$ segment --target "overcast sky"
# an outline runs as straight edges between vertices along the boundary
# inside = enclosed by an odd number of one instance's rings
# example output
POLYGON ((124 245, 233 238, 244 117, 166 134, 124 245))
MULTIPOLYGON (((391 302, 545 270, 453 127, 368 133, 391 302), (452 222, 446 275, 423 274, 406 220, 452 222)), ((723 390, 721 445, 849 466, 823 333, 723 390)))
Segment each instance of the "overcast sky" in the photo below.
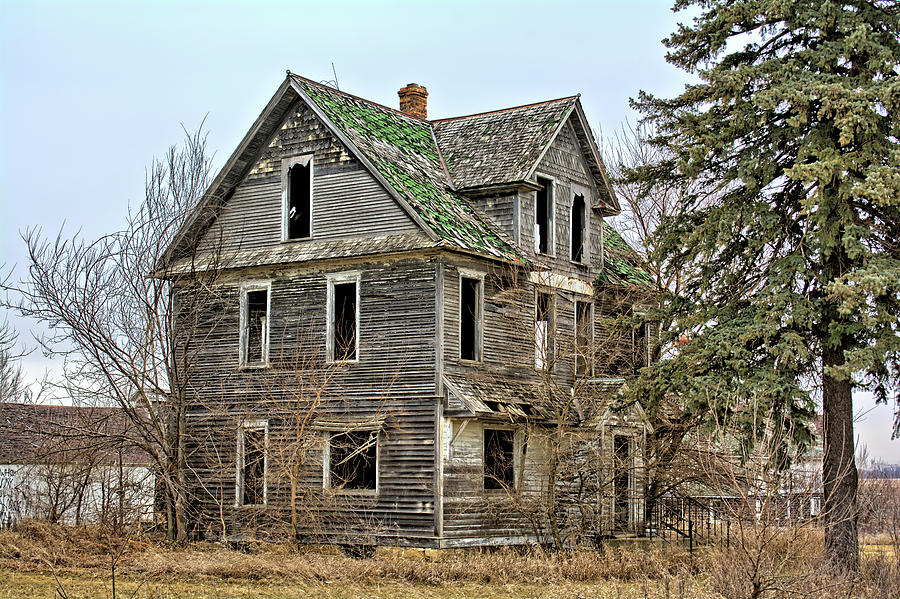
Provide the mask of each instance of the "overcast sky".
MULTIPOLYGON (((404 2, 56 2, 0 0, 0 262, 21 267, 26 257, 19 233, 36 225, 51 235, 65 223, 66 230, 94 237, 121 227, 128 209, 141 201, 145 166, 182 138, 182 125, 192 131, 204 120, 217 168, 227 159, 289 70, 315 80, 333 80, 332 63, 341 89, 390 106, 397 106, 397 90, 412 81, 427 87, 430 118, 456 116, 579 93, 592 127, 610 133, 635 116, 627 102, 641 89, 668 96, 677 93, 688 78, 665 62, 661 41, 683 17, 671 13, 669 1, 643 0, 576 2, 430 2, 423 0, 404 2)), ((880 405, 857 421, 861 439, 876 457, 900 463, 900 441, 890 441, 891 409, 880 405)), ((31 374, 43 371, 41 356, 33 354, 25 362, 31 374)), ((870 398, 857 398, 861 413, 872 407, 870 398)))

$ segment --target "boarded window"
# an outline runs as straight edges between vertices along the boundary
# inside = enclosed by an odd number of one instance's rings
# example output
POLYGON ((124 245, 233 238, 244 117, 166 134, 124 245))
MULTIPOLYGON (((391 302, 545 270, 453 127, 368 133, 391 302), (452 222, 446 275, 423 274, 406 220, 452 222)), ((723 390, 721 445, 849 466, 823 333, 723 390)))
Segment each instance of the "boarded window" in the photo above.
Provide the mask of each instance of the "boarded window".
POLYGON ((584 257, 584 246, 586 219, 586 209, 583 195, 575 195, 572 206, 571 223, 571 259, 576 262, 582 262, 584 257))
POLYGON ((509 488, 514 485, 514 434, 513 430, 495 429, 484 429, 484 489, 500 489, 509 488))
POLYGON ((535 251, 542 254, 551 254, 553 245, 553 210, 552 181, 538 177, 536 182, 541 187, 536 193, 535 220, 535 251))
POLYGON ((375 490, 377 485, 377 431, 352 431, 332 436, 330 440, 330 487, 335 488, 340 488, 348 490, 375 490))
POLYGON ((266 455, 266 435, 265 426, 244 427, 240 435, 240 471, 239 492, 241 505, 260 505, 265 503, 266 479, 265 459, 266 455))
POLYGON ((264 364, 268 358, 268 338, 269 334, 268 303, 268 288, 264 289, 248 289, 244 291, 245 296, 242 314, 242 350, 243 364, 264 364))
POLYGON ((593 357, 592 352, 593 330, 593 317, 592 319, 593 305, 589 302, 575 301, 575 325, 576 329, 575 333, 576 345, 576 374, 579 376, 591 376, 593 373, 593 357))
POLYGON ((477 278, 461 277, 460 304, 460 359, 477 361, 481 359, 480 335, 481 323, 481 289, 482 281, 477 278))
POLYGON ((535 328, 535 366, 539 369, 543 369, 551 365, 551 329, 552 307, 552 298, 549 293, 537 292, 536 297, 535 328))
POLYGON ((353 360, 357 359, 358 339, 358 321, 357 316, 358 286, 357 280, 349 282, 333 282, 332 307, 332 344, 333 352, 332 359, 337 360, 353 360))
POLYGON ((294 239, 307 238, 311 236, 312 198, 312 181, 311 177, 312 163, 311 159, 305 164, 296 164, 290 167, 288 174, 288 213, 287 217, 288 239, 294 239))

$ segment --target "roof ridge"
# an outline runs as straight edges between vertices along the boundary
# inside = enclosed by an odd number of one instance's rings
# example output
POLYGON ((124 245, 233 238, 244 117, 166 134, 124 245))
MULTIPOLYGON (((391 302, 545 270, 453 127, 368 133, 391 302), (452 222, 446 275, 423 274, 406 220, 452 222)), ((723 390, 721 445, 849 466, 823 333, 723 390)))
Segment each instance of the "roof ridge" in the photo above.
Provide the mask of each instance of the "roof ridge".
POLYGON ((576 95, 541 101, 527 104, 471 114, 432 120, 431 123, 438 123, 463 119, 500 113, 547 104, 566 101, 575 100, 579 98, 581 94, 576 95))
POLYGON ((396 114, 424 124, 430 125, 432 121, 425 119, 421 119, 397 109, 373 101, 341 90, 311 79, 302 76, 292 72, 288 71, 291 77, 301 80, 319 87, 323 87, 353 99, 370 105, 382 109, 392 112, 396 114))

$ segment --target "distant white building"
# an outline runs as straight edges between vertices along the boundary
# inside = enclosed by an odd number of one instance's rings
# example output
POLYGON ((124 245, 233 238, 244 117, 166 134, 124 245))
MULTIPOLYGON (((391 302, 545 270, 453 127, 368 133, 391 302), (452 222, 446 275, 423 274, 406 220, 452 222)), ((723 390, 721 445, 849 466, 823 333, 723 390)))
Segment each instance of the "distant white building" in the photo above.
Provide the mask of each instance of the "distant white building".
POLYGON ((128 422, 117 408, 89 408, 69 406, 22 404, 0 402, 0 527, 9 526, 23 519, 31 518, 67 524, 127 522, 152 519, 153 515, 155 481, 149 456, 128 441, 128 422))

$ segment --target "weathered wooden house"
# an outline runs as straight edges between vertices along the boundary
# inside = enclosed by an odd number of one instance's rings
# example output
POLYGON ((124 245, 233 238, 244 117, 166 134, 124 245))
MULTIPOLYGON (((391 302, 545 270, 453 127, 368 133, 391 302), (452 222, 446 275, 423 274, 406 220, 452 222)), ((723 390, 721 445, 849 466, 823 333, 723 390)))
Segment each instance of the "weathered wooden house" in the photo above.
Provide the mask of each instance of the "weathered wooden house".
POLYGON ((185 293, 208 293, 204 314, 182 315, 178 327, 199 326, 191 408, 188 419, 195 529, 202 535, 238 537, 288 529, 304 540, 445 547, 547 540, 549 512, 565 513, 564 526, 571 527, 575 511, 593 535, 643 527, 641 458, 644 429, 637 411, 610 410, 610 395, 648 354, 643 328, 612 331, 604 316, 638 310, 651 281, 605 218, 620 212, 578 96, 455 118, 427 121, 425 88, 411 84, 401 90, 398 111, 289 73, 218 176, 167 253, 169 275, 185 293), (216 284, 190 289, 190 275, 215 269, 216 284))

